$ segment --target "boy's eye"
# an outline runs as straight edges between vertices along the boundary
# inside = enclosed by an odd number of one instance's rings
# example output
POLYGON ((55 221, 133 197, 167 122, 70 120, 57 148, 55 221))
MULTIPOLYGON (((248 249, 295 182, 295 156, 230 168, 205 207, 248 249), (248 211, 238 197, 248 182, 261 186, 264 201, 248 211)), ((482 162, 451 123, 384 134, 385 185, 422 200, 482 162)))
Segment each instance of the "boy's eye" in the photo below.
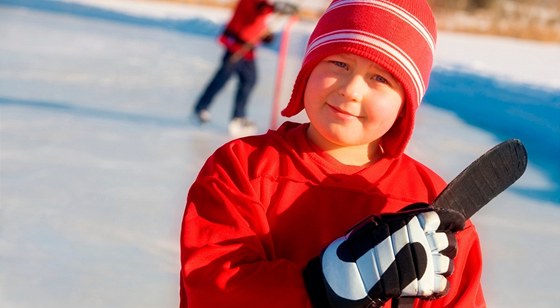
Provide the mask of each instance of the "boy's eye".
POLYGON ((389 81, 384 77, 380 75, 377 74, 373 76, 372 79, 378 82, 384 83, 385 84, 389 84, 389 81))
POLYGON ((329 61, 336 66, 342 68, 346 69, 347 67, 348 69, 348 65, 346 63, 334 60, 329 61))

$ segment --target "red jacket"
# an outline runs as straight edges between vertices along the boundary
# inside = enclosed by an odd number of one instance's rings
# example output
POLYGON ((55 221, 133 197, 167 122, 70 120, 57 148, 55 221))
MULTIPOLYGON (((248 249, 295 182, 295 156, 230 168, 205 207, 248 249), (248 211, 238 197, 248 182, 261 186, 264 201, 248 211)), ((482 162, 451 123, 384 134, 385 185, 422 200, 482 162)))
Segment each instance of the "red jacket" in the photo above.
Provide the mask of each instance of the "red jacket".
POLYGON ((266 19, 273 11, 273 6, 266 1, 260 0, 240 0, 236 7, 233 15, 219 39, 219 40, 232 54, 243 48, 250 48, 243 57, 250 59, 254 59, 254 54, 253 47, 258 44, 267 33, 267 29, 266 19))
MULTIPOLYGON (((207 161, 188 193, 181 234, 181 307, 310 307, 301 272, 309 260, 319 255, 330 242, 341 236, 359 221, 372 214, 397 211, 413 202, 431 202, 445 186, 444 181, 428 168, 404 154, 395 159, 383 159, 367 167, 354 167, 343 165, 320 151, 307 140, 306 131, 308 125, 287 122, 276 131, 270 131, 264 135, 235 140, 219 148, 207 161)), ((416 301, 416 307, 466 307, 485 306, 480 284, 481 262, 480 244, 475 228, 469 221, 465 230, 458 233, 459 254, 454 260, 455 270, 450 279, 451 290, 446 296, 434 301, 416 301)))

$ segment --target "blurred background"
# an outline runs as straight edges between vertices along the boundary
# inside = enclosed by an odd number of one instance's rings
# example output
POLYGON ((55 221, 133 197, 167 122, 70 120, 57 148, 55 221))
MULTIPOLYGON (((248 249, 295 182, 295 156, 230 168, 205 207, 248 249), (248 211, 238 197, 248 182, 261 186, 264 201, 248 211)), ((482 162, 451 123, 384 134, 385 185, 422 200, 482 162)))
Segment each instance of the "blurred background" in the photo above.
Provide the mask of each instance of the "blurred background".
MULTIPOLYGON (((217 66, 223 51, 216 40, 236 1, 87 0, 0 0, 0 308, 45 307, 178 307, 179 244, 178 239, 187 190, 208 156, 219 146, 230 140, 226 129, 235 88, 232 81, 216 99, 212 112, 215 119, 206 127, 194 126, 188 119, 196 99, 217 66)), ((483 284, 489 307, 557 307, 560 300, 557 279, 560 274, 560 159, 560 0, 483 1, 432 1, 440 29, 434 69, 423 105, 418 112, 415 134, 407 152, 451 181, 466 165, 492 146, 507 138, 521 138, 529 151, 529 167, 522 179, 473 217, 482 240, 484 259, 483 284)), ((249 117, 257 122, 261 133, 272 127, 270 119, 277 111, 272 103, 275 83, 282 79, 281 105, 288 99, 307 39, 317 17, 329 2, 320 0, 293 1, 303 7, 300 19, 291 30, 283 76, 277 77, 279 41, 258 50, 259 81, 249 104, 249 117)))
MULTIPOLYGON (((547 41, 560 41, 560 1, 554 0, 456 0, 452 1, 446 0, 429 0, 437 19, 440 29, 473 33, 481 33, 547 41)), ((302 6, 301 17, 306 18, 316 18, 331 2, 327 0, 314 0, 298 3, 302 6)), ((160 0, 165 1, 223 7, 232 7, 237 2, 233 0, 160 0)))

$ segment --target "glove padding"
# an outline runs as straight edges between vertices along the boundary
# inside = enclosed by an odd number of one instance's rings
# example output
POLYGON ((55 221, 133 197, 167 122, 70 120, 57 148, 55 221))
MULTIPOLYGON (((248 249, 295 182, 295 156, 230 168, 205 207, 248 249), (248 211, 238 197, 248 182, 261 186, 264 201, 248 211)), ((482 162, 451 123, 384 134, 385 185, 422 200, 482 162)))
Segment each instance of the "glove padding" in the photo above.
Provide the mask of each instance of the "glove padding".
POLYGON ((431 299, 443 296, 449 289, 447 278, 453 270, 452 260, 456 254, 456 241, 454 233, 464 228, 465 218, 457 211, 446 209, 433 209, 422 203, 412 205, 397 213, 369 217, 353 228, 344 236, 333 241, 322 253, 319 260, 327 301, 334 307, 379 307, 391 298, 406 297, 421 297, 431 299))

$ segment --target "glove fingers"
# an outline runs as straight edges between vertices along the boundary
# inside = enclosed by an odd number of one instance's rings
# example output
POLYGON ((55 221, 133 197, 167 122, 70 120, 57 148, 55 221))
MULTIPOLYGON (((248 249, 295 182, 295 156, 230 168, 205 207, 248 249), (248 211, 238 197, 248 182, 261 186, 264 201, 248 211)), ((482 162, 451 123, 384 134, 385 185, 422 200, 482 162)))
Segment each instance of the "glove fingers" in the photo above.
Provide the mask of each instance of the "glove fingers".
POLYGON ((438 232, 434 233, 427 233, 426 236, 432 252, 439 252, 444 250, 448 248, 450 245, 448 234, 441 232, 438 232))
POLYGON ((447 293, 449 289, 449 285, 448 281, 444 276, 440 275, 436 275, 434 281, 434 296, 432 297, 439 297, 447 293))
POLYGON ((458 248, 457 243, 456 237, 455 237, 454 233, 448 232, 437 232, 435 233, 427 233, 426 237, 430 246, 432 253, 440 253, 448 257, 453 258, 456 256, 458 248))
POLYGON ((457 255, 458 250, 458 246, 456 236, 453 234, 455 233, 447 232, 445 234, 446 238, 447 236, 447 240, 448 244, 447 247, 441 250, 440 251, 441 254, 446 256, 452 259, 457 255))
POLYGON ((439 227, 436 231, 449 231, 456 232, 464 229, 466 219, 460 212, 449 209, 439 208, 434 210, 439 217, 440 223, 439 227))
MULTIPOLYGON (((451 258, 455 257, 457 253, 457 241, 453 230, 448 229, 450 220, 446 219, 451 216, 443 216, 443 220, 439 213, 440 212, 426 212, 418 214, 418 218, 426 234, 425 234, 432 252, 438 252, 451 258)), ((458 222, 464 225, 464 221, 461 222, 462 216, 460 213, 453 211, 459 215, 452 214, 452 216, 458 219, 453 222, 454 223, 458 222)))
POLYGON ((448 277, 453 271, 453 263, 452 263, 450 258, 439 254, 432 255, 432 256, 434 264, 434 272, 439 275, 441 275, 445 277, 448 277))

